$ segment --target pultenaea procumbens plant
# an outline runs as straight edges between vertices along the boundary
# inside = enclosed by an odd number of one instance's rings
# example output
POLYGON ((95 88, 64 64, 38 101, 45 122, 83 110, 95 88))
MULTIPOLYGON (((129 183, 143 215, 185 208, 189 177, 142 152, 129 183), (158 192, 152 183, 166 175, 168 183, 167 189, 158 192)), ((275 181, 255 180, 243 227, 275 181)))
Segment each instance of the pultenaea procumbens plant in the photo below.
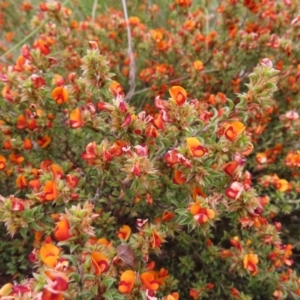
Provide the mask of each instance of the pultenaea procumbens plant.
MULTIPOLYGON (((274 206, 273 197, 297 188, 297 182, 291 183, 282 176, 267 173, 273 162, 286 151, 280 142, 273 146, 274 136, 270 135, 270 148, 254 154, 250 165, 258 176, 261 186, 268 188, 268 196, 259 196, 252 187, 253 178, 245 168, 246 159, 259 145, 272 113, 280 115, 281 125, 290 130, 286 140, 297 132, 298 116, 292 109, 280 114, 285 105, 272 99, 280 75, 279 91, 290 98, 287 106, 297 94, 297 70, 288 66, 296 64, 290 41, 298 43, 291 29, 282 37, 283 26, 298 26, 298 18, 294 15, 295 3, 287 1, 280 4, 265 0, 259 7, 255 1, 224 1, 215 11, 215 17, 224 21, 216 22, 217 32, 209 29, 211 16, 188 1, 174 1, 171 6, 170 28, 147 28, 139 17, 130 17, 129 22, 137 53, 137 87, 145 89, 153 104, 142 109, 144 99, 136 96, 125 102, 129 69, 127 50, 126 23, 119 11, 114 10, 93 20, 78 21, 70 9, 55 0, 40 4, 38 16, 33 18, 33 27, 45 21, 31 45, 24 45, 18 58, 1 65, 2 95, 0 173, 1 179, 1 220, 16 243, 24 243, 34 275, 13 286, 10 282, 0 290, 0 296, 18 299, 68 299, 72 298, 87 299, 152 299, 158 297, 169 299, 205 298, 246 299, 253 297, 295 297, 299 294, 298 277, 292 270, 292 246, 280 240, 281 225, 274 217, 281 205, 274 206), (281 73, 273 69, 271 60, 256 57, 258 50, 265 56, 273 55, 272 59, 281 73), (253 23, 240 22, 240 11, 250 14, 253 23), (289 9, 283 19, 275 14, 283 6, 289 9), (242 84, 248 74, 251 79, 246 89, 242 84), (90 50, 83 54, 87 46, 90 39, 90 50), (252 72, 258 61, 260 65, 252 72)), ((289 149, 285 163, 295 174, 297 165, 297 151, 289 149)), ((22 13, 36 13, 25 3, 19 8, 22 13)), ((148 6, 152 23, 159 7, 148 6)))

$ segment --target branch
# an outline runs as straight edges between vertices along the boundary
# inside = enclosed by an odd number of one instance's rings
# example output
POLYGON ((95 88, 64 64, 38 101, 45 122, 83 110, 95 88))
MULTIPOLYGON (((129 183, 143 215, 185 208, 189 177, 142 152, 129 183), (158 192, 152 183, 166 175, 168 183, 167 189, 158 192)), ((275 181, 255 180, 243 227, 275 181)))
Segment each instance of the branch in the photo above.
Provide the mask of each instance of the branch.
POLYGON ((128 47, 128 52, 130 63, 129 82, 129 90, 125 98, 125 101, 129 101, 132 97, 134 94, 136 84, 135 81, 135 77, 136 69, 134 56, 132 46, 132 39, 130 27, 127 10, 126 1, 127 0, 122 0, 122 1, 124 16, 126 24, 127 31, 128 47))
POLYGON ((98 0, 94 0, 93 6, 92 9, 92 15, 91 13, 92 19, 92 23, 94 23, 96 10, 98 2, 98 0))

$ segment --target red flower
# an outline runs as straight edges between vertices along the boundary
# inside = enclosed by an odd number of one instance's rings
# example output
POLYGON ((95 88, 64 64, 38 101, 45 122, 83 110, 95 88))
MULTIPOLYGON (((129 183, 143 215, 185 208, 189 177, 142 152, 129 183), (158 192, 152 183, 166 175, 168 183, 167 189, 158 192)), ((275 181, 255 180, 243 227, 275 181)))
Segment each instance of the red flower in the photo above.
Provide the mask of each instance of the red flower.
POLYGON ((200 203, 198 202, 197 202, 193 204, 192 205, 190 208, 190 212, 194 215, 194 219, 197 220, 198 223, 201 224, 208 222, 208 220, 216 218, 215 217, 215 211, 212 209, 205 208, 201 207, 200 203))
POLYGON ((6 167, 6 158, 4 156, 0 155, 0 171, 4 170, 6 167))
POLYGON ((54 200, 58 197, 58 193, 56 185, 57 184, 53 181, 46 181, 43 191, 43 197, 46 201, 50 201, 54 200))
POLYGON ((140 275, 140 278, 144 286, 148 289, 154 291, 158 290, 159 286, 158 282, 156 281, 154 276, 153 273, 149 272, 145 272, 140 275))
POLYGON ((39 39, 40 40, 35 41, 34 46, 35 49, 39 49, 42 54, 44 55, 48 55, 50 52, 50 50, 48 46, 43 40, 39 39))
POLYGON ((233 176, 235 173, 239 165, 236 161, 233 161, 229 162, 224 166, 223 167, 224 172, 230 176, 233 176))
POLYGON ((115 97, 119 96, 124 97, 125 95, 123 88, 117 81, 113 81, 110 85, 109 88, 112 93, 114 96, 115 97))
POLYGON ((181 171, 177 170, 174 170, 174 174, 173 181, 175 184, 182 184, 186 182, 186 178, 184 176, 181 171))
POLYGON ((245 128, 244 124, 238 121, 233 121, 235 122, 232 122, 226 126, 225 131, 224 133, 226 138, 231 141, 235 140, 238 137, 242 134, 245 129, 245 128))
POLYGON ((64 273, 54 270, 46 270, 44 274, 48 277, 46 279, 48 284, 45 287, 42 294, 42 300, 63 300, 64 298, 62 293, 68 289, 68 283, 69 279, 68 278, 64 273))
POLYGON ((258 260, 258 256, 256 254, 250 253, 251 254, 247 254, 244 256, 243 263, 244 269, 248 270, 253 276, 257 274, 258 272, 258 266, 257 268, 258 260))
POLYGON ((129 239, 131 232, 131 228, 127 225, 123 225, 119 230, 117 234, 118 238, 122 239, 126 241, 129 239))
POLYGON ((187 95, 187 93, 185 89, 179 86, 174 86, 169 89, 169 94, 170 92, 171 97, 175 103, 179 106, 183 105, 186 101, 187 95))
POLYGON ((60 104, 68 102, 69 96, 68 92, 65 88, 61 87, 57 87, 52 91, 51 95, 52 97, 56 102, 58 104, 60 104))
POLYGON ((48 135, 44 135, 46 136, 38 137, 37 142, 41 148, 45 148, 50 144, 51 140, 50 136, 48 135))
POLYGON ((41 248, 39 253, 42 261, 46 266, 50 267, 54 267, 57 265, 59 256, 59 250, 54 244, 50 243, 45 243, 41 248))
POLYGON ((135 272, 131 270, 126 270, 121 276, 118 288, 119 292, 123 294, 130 294, 134 286, 135 281, 136 277, 136 273, 135 272))
POLYGON ((203 147, 198 139, 193 137, 188 137, 190 138, 186 138, 187 145, 191 156, 196 157, 201 157, 205 155, 208 152, 206 148, 203 147))
POLYGON ((244 188, 243 184, 239 183, 240 182, 235 181, 226 189, 225 194, 228 197, 232 199, 237 200, 240 196, 244 189, 244 188))
POLYGON ((164 242, 163 238, 155 231, 157 230, 153 230, 152 233, 152 240, 151 244, 153 248, 160 248, 162 243, 164 242))
POLYGON ((100 252, 95 251, 91 253, 92 264, 95 270, 95 274, 96 276, 100 276, 102 273, 107 271, 109 266, 108 263, 108 258, 100 252))
POLYGON ((83 126, 82 116, 80 108, 76 108, 71 112, 70 117, 70 126, 73 128, 78 128, 83 126))

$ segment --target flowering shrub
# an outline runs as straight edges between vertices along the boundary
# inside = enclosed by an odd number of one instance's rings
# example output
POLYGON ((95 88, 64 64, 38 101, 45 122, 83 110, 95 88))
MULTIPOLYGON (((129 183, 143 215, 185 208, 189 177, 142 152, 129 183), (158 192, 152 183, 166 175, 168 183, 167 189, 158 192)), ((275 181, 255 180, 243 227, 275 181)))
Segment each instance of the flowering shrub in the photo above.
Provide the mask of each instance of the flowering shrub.
POLYGON ((1 2, 0 27, 5 33, 0 42, 1 113, 0 118, 0 185, 1 257, 2 275, 12 275, 18 282, 4 284, 0 290, 0 299, 160 299, 169 300, 188 299, 298 299, 300 295, 300 281, 293 267, 293 244, 297 243, 297 235, 300 152, 296 137, 299 133, 299 116, 297 110, 299 90, 298 30, 300 26, 297 1, 244 1, 228 0, 202 5, 186 0, 170 1, 168 13, 155 4, 128 2, 123 12, 116 7, 101 12, 96 0, 90 8, 88 1, 80 1, 73 11, 68 7, 78 2, 61 3, 57 1, 40 2, 37 6, 25 1, 7 1, 1 2), (19 25, 12 13, 13 6, 18 11, 19 25), (169 21, 162 25, 160 18, 165 13, 169 21), (22 41, 22 32, 30 35, 22 41))

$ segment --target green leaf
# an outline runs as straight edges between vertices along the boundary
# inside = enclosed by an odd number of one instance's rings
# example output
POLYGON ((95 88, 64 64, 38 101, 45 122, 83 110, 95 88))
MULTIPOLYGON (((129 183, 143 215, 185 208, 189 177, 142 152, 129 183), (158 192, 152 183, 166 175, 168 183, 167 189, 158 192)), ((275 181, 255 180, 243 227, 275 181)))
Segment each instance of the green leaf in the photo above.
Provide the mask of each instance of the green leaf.
POLYGON ((108 288, 109 290, 112 286, 116 281, 116 279, 111 277, 106 277, 108 278, 104 278, 102 281, 102 284, 108 288))
POLYGON ((27 227, 25 228, 21 228, 19 232, 24 239, 28 236, 27 235, 28 228, 27 227))
POLYGON ((93 281, 95 278, 95 276, 91 274, 87 274, 83 276, 83 283, 87 280, 89 280, 93 281))
POLYGON ((104 293, 103 296, 105 299, 110 300, 114 300, 113 296, 110 291, 108 291, 104 293))
POLYGON ((74 273, 70 273, 69 276, 71 278, 73 278, 78 284, 80 281, 80 275, 78 273, 72 272, 74 273))

